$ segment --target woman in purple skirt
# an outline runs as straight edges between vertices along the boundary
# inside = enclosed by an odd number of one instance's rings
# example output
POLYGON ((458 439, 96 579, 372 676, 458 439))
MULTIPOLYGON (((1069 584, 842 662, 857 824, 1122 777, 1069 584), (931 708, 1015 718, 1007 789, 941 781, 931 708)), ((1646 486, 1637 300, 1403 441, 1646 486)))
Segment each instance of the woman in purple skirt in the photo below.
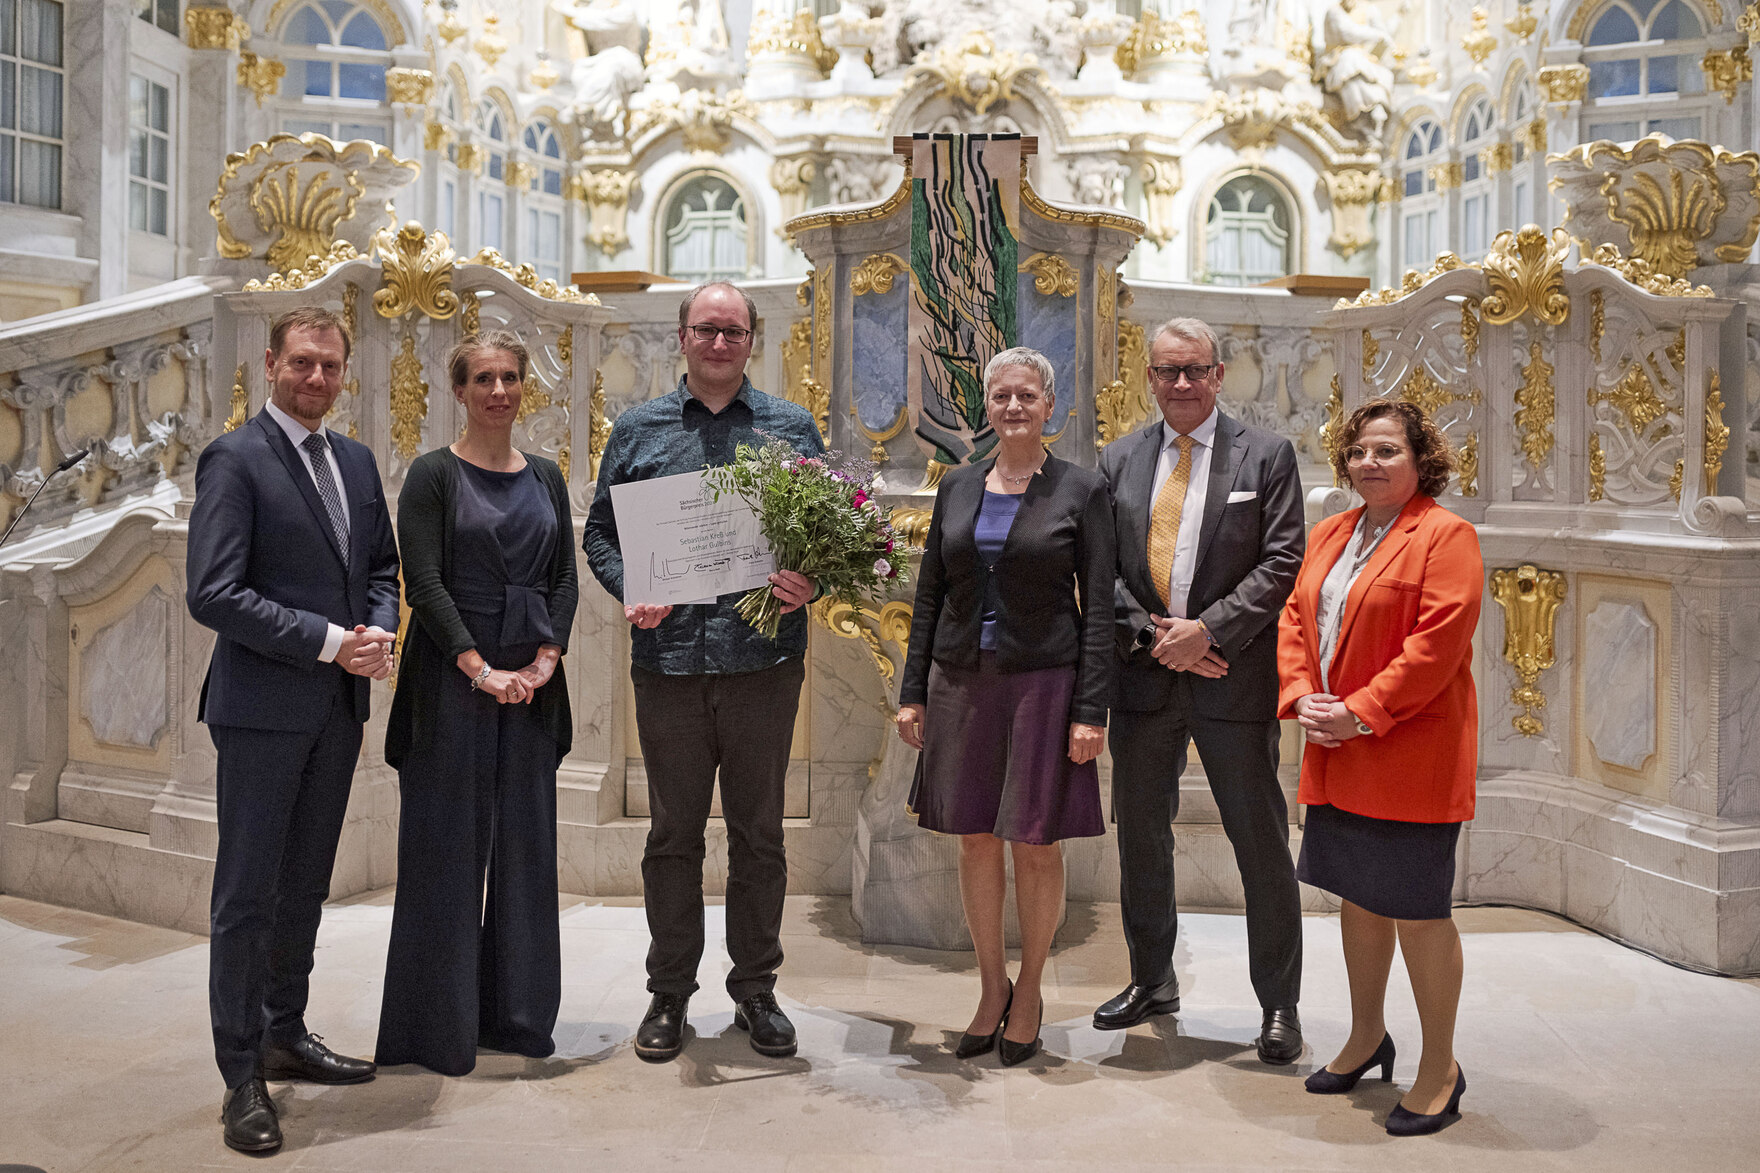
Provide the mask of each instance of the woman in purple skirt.
POLYGON ((992 459, 950 470, 940 484, 920 571, 896 725, 903 741, 922 751, 909 805, 923 828, 961 836, 960 887, 982 981, 981 1001, 954 1053, 966 1059, 996 1048, 1005 1066, 1023 1063, 1040 1050, 1041 976, 1065 900, 1061 839, 1104 834, 1095 761, 1102 749, 1113 655, 1114 530, 1105 483, 1098 473, 1050 455, 1041 437, 1054 408, 1054 370, 1042 354, 1019 346, 995 355, 983 372, 987 414, 998 441, 992 459), (1005 843, 1012 844, 1022 963, 1015 983, 1008 980, 1004 942, 1005 843))

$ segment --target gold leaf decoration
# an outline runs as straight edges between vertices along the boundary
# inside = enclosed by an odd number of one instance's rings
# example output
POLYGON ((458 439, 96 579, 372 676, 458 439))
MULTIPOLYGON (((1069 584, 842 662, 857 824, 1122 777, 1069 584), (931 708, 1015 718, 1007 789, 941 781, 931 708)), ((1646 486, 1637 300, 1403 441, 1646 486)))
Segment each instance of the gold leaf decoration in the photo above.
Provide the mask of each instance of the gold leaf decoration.
POLYGON ((444 232, 427 234, 418 222, 410 221, 395 233, 388 227, 376 234, 373 243, 374 251, 381 261, 384 287, 373 295, 374 310, 383 318, 395 319, 415 310, 433 319, 448 320, 460 310, 460 300, 450 287, 456 257, 444 232))
POLYGON ((1458 481, 1462 497, 1477 497, 1479 464, 1477 433, 1469 433, 1459 452, 1458 481))
POLYGON ((909 266, 895 254, 888 252, 879 252, 869 256, 859 263, 851 273, 850 288, 853 296, 862 296, 870 293, 885 294, 891 291, 896 277, 909 272, 909 266))
POLYGON ((982 117, 992 104, 1015 98, 1015 82, 1043 73, 1032 54, 1021 56, 1009 51, 998 51, 990 34, 979 28, 967 33, 958 41, 946 41, 924 60, 920 59, 906 74, 907 84, 921 78, 933 80, 951 97, 982 117))
POLYGON ((399 353, 392 361, 390 388, 391 436, 394 450, 403 461, 413 460, 420 448, 423 427, 428 411, 429 384, 422 378, 422 361, 417 353, 414 334, 406 330, 402 336, 399 353))
POLYGON ((601 460, 612 428, 611 422, 606 418, 604 384, 602 370, 596 369, 589 401, 589 479, 597 479, 601 460))
POLYGON ((1554 439, 1551 429, 1555 418, 1555 393, 1552 381, 1554 366, 1543 359, 1541 343, 1536 340, 1530 343, 1530 362, 1522 368, 1523 384, 1514 397, 1517 407, 1513 418, 1521 435, 1520 447, 1532 468, 1538 471, 1546 461, 1553 447, 1554 439))
POLYGON ((1707 285, 1695 286, 1683 279, 1672 278, 1665 274, 1653 271, 1648 263, 1639 258, 1624 258, 1616 246, 1608 243, 1597 246, 1592 256, 1592 263, 1606 267, 1618 273, 1633 285, 1653 295, 1673 297, 1711 297, 1715 295, 1707 285))
POLYGON ((1641 435, 1650 425, 1665 415, 1668 409, 1657 395, 1648 373, 1642 363, 1633 363, 1612 390, 1600 393, 1592 386, 1587 399, 1591 407, 1600 402, 1608 402, 1625 417, 1628 429, 1635 435, 1641 435))
POLYGON ((1362 361, 1363 377, 1366 383, 1370 378, 1379 352, 1379 344, 1366 327, 1362 332, 1362 361))
POLYGON ((341 187, 326 184, 335 172, 323 166, 301 186, 298 162, 266 170, 250 190, 249 203, 263 232, 279 230, 279 238, 267 249, 267 259, 274 268, 283 271, 301 267, 308 257, 323 257, 328 250, 338 222, 352 217, 356 202, 365 189, 353 172, 344 172, 341 187))
MULTIPOLYGON (((1319 436, 1322 450, 1327 453, 1329 463, 1334 454, 1340 437, 1343 420, 1342 388, 1340 375, 1336 371, 1330 378, 1330 393, 1326 406, 1327 421, 1320 429, 1319 436)), ((1334 488, 1340 486, 1341 480, 1334 466, 1333 481, 1334 488)))
POLYGON ((1710 384, 1705 403, 1704 474, 1704 496, 1717 496, 1717 485, 1730 435, 1730 428, 1724 423, 1719 371, 1714 370, 1709 373, 1710 384))
POLYGON ((1061 256, 1038 251, 1019 264, 1019 271, 1034 274, 1034 289, 1043 296, 1074 297, 1079 287, 1079 278, 1073 266, 1061 256))
POLYGON ((1599 433, 1591 432, 1589 440, 1589 501, 1596 502, 1603 500, 1605 496, 1606 470, 1606 463, 1599 433))
POLYGON ((1480 326, 1476 311, 1476 303, 1471 299, 1463 299, 1461 306, 1461 318, 1460 329, 1466 363, 1470 365, 1475 359, 1479 343, 1480 326))
POLYGON ((1590 293, 1591 316, 1589 342, 1592 360, 1598 366, 1602 360, 1602 350, 1601 345, 1605 327, 1605 295, 1600 289, 1590 293))
POLYGON ((1545 730, 1536 714, 1547 705, 1545 694, 1536 686, 1541 673, 1556 663, 1555 614, 1566 597, 1567 583, 1563 573, 1542 570, 1529 563, 1515 568, 1494 570, 1491 575, 1491 595, 1504 611, 1505 635, 1503 658, 1515 668, 1520 684, 1511 693, 1511 701, 1524 710, 1511 721, 1521 735, 1534 738, 1545 730))
POLYGON ((1117 378, 1096 392, 1096 448, 1101 449, 1133 431, 1154 413, 1154 405, 1147 391, 1147 341, 1143 327, 1120 316, 1117 334, 1117 378))
POLYGON ((244 364, 239 364, 236 370, 234 383, 231 391, 228 417, 223 427, 224 432, 229 433, 244 425, 247 419, 248 405, 248 390, 246 384, 246 368, 244 364))
POLYGON ((1682 498, 1684 486, 1684 458, 1677 460, 1668 483, 1670 492, 1674 500, 1678 503, 1682 498))
POLYGON ((472 337, 480 333, 480 298, 476 293, 468 291, 460 295, 462 310, 461 327, 465 337, 472 337))
POLYGON ((1558 326, 1567 320, 1571 303, 1564 284, 1564 259, 1570 247, 1570 238, 1562 228, 1554 228, 1550 244, 1544 231, 1530 223, 1517 232, 1503 231, 1495 239, 1482 266, 1491 290, 1481 303, 1487 322, 1499 325, 1511 323, 1527 312, 1546 324, 1558 326))

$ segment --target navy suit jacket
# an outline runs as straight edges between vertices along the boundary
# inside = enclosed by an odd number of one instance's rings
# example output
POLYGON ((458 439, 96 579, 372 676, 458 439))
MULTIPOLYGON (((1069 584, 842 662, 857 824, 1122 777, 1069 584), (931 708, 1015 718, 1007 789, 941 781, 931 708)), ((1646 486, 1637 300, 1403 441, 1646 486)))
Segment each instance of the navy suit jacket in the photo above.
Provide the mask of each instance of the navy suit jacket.
MULTIPOLYGON (((1274 721, 1277 709, 1276 621, 1294 585, 1306 545, 1301 485, 1293 448, 1287 439, 1219 413, 1187 616, 1205 621, 1230 669, 1216 680, 1188 673, 1192 708, 1207 718, 1274 721)), ((1166 615, 1148 566, 1147 541, 1156 466, 1164 435, 1159 416, 1150 425, 1106 447, 1099 467, 1109 486, 1114 509, 1118 558, 1115 610, 1119 668, 1115 709, 1151 712, 1169 702, 1175 674, 1133 644, 1135 634, 1155 615, 1166 615)))
POLYGON ((390 518, 376 464, 368 447, 328 432, 350 510, 350 548, 346 566, 328 516, 305 460, 266 410, 235 431, 216 438, 200 455, 196 475, 196 495, 189 523, 186 601, 193 619, 218 633, 201 696, 199 718, 210 724, 306 733, 322 728, 339 685, 346 687, 356 720, 367 720, 370 681, 318 660, 331 622, 350 630, 359 623, 395 632, 398 624, 399 562, 390 518))

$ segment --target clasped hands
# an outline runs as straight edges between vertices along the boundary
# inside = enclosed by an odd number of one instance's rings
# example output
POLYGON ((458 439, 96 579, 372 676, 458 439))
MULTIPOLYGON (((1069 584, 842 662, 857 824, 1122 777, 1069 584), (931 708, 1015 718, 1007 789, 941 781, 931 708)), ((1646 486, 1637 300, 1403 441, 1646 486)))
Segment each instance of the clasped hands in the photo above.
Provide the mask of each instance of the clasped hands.
POLYGON ((333 661, 349 673, 377 680, 386 679, 394 665, 394 646, 396 635, 376 626, 357 625, 351 630, 344 629, 342 640, 333 661))
POLYGON ((1315 693, 1299 698, 1295 704, 1296 717, 1307 742, 1326 748, 1335 748, 1344 741, 1362 735, 1357 726, 1357 718, 1337 696, 1325 693, 1315 693))
POLYGON ((1219 678, 1227 674, 1228 663, 1210 642, 1202 625, 1195 620, 1162 616, 1151 616, 1158 631, 1150 652, 1153 658, 1167 668, 1177 671, 1188 671, 1207 678, 1219 678))
MULTIPOLYGON (((503 704, 530 703, 538 689, 548 682, 553 674, 560 657, 560 647, 552 644, 541 645, 533 662, 517 670, 490 669, 477 688, 503 704)), ((486 663, 473 648, 457 657, 457 666, 474 680, 486 663)))
MULTIPOLYGON (((1068 754, 1071 761, 1079 765, 1093 760, 1098 757, 1104 745, 1104 727, 1072 721, 1070 728, 1068 754)), ((923 732, 926 707, 921 704, 912 703, 901 705, 895 718, 895 726, 900 737, 910 748, 923 749, 923 732)))
MULTIPOLYGON (((795 571, 781 570, 767 576, 772 592, 782 604, 781 613, 787 614, 810 602, 817 588, 814 579, 795 571)), ((669 605, 647 604, 624 606, 626 619, 640 629, 652 629, 667 617, 673 608, 669 605)))

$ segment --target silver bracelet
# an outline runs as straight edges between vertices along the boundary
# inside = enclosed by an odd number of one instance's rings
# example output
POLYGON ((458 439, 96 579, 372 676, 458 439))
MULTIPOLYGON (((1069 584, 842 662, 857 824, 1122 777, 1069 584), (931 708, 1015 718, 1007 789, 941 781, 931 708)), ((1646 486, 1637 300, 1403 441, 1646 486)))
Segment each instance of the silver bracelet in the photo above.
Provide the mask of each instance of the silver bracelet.
POLYGON ((483 666, 472 680, 470 686, 472 690, 478 690, 491 672, 491 667, 485 662, 483 666))

